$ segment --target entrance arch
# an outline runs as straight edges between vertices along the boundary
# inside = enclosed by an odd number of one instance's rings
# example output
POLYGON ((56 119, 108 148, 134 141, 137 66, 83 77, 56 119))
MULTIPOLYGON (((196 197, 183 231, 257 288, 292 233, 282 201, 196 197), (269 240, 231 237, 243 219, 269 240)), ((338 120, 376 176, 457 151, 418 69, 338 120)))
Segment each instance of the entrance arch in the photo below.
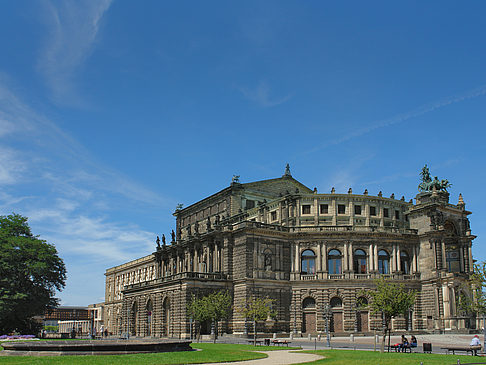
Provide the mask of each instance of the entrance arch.
POLYGON ((303 333, 312 333, 316 332, 316 304, 315 299, 311 297, 308 297, 303 300, 302 304, 303 312, 303 333))
POLYGON ((331 322, 330 329, 331 332, 343 332, 343 306, 342 299, 339 297, 333 297, 330 301, 330 305, 332 312, 331 322))
POLYGON ((170 319, 171 315, 170 310, 170 298, 166 297, 163 302, 162 319, 162 336, 164 336, 169 337, 171 333, 170 330, 170 319))
POLYGON ((152 317, 153 311, 153 306, 152 301, 150 298, 147 302, 146 307, 146 334, 147 336, 151 336, 152 334, 152 323, 153 315, 152 317))

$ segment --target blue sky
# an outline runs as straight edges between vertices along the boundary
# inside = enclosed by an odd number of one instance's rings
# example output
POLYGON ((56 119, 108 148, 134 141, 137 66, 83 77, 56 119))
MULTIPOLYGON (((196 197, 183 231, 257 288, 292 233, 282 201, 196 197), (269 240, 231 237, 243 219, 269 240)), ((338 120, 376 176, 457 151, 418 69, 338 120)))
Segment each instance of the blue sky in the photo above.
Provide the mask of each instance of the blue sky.
POLYGON ((407 200, 416 195, 420 169, 427 162, 433 175, 449 179, 453 204, 461 192, 471 215, 472 232, 477 235, 472 252, 478 260, 486 260, 484 243, 486 212, 485 134, 486 100, 486 3, 479 1, 415 1, 402 2, 376 1, 252 1, 238 2, 216 1, 18 1, 0 1, 0 214, 18 213, 27 216, 34 232, 55 245, 68 266, 68 282, 60 297, 65 305, 83 305, 104 300, 104 269, 153 252, 155 235, 169 234, 174 224, 173 212, 177 203, 190 204, 228 186, 234 173, 244 182, 282 176, 286 162, 290 163, 293 176, 308 186, 327 193, 334 186, 338 192, 352 191, 404 195, 407 200))

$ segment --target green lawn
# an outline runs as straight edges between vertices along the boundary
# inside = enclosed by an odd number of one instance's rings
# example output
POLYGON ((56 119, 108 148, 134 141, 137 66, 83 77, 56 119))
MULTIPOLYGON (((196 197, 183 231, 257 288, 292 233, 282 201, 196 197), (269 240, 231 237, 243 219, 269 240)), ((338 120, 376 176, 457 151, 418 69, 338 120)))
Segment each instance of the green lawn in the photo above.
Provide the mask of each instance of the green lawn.
POLYGON ((195 343, 191 345, 194 349, 199 349, 203 351, 174 352, 146 354, 120 355, 80 356, 50 356, 34 357, 30 356, 8 357, 0 357, 0 364, 51 365, 72 365, 106 365, 110 364, 123 365, 152 365, 175 364, 183 364, 213 362, 237 361, 264 358, 266 355, 253 351, 264 351, 284 349, 279 347, 272 346, 270 347, 262 346, 221 344, 199 343, 195 343))
POLYGON ((421 361, 425 365, 456 365, 459 358, 462 363, 486 363, 486 358, 461 355, 447 355, 415 353, 384 353, 368 351, 338 350, 320 350, 318 351, 304 351, 309 353, 313 353, 325 356, 325 359, 320 360, 313 362, 305 363, 308 365, 315 365, 319 364, 328 365, 420 365, 421 361))

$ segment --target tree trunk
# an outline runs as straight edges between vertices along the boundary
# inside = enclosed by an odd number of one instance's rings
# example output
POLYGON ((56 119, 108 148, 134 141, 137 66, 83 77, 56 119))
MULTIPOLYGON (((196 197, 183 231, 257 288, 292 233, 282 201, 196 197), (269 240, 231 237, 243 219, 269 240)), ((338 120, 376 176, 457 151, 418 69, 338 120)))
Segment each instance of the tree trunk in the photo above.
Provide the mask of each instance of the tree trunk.
POLYGON ((254 346, 256 346, 256 339, 257 335, 256 326, 256 321, 255 318, 253 322, 254 326, 254 346))

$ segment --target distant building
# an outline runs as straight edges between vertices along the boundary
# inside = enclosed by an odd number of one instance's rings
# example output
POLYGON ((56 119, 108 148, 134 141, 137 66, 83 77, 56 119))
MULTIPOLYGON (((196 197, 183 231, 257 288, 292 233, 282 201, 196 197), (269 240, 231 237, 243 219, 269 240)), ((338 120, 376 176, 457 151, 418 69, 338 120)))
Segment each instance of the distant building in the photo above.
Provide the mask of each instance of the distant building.
MULTIPOLYGON (((393 319, 392 326, 395 331, 465 331, 476 326, 476 319, 459 310, 458 301, 460 295, 471 295, 463 285, 473 270, 472 243, 475 236, 471 234, 467 211, 461 195, 457 204, 450 204, 446 181, 431 180, 427 168, 423 169, 423 181, 415 204, 395 197, 372 196, 367 192, 339 194, 334 191, 322 194, 310 189, 292 177, 288 166, 282 178, 240 184, 238 177, 226 188, 190 206, 176 209, 176 226, 169 244, 162 240, 153 254, 106 270, 105 325, 112 334, 129 333, 136 336, 189 337, 191 327, 186 308, 193 295, 200 296, 216 290, 228 290, 234 298, 234 309, 230 318, 220 325, 219 331, 236 334, 244 334, 253 331, 252 324, 244 319, 240 310, 253 297, 268 297, 274 299, 277 318, 260 324, 258 331, 284 333, 323 333, 326 327, 325 308, 329 308, 328 314, 330 330, 334 333, 366 333, 381 329, 381 318, 357 307, 357 301, 370 301, 365 292, 375 287, 374 278, 384 277, 418 291, 414 309, 405 316, 393 319)), ((209 324, 203 324, 203 332, 209 332, 209 324)))
POLYGON ((53 326, 58 327, 57 333, 71 333, 74 328, 77 333, 88 333, 90 328, 90 315, 87 307, 77 306, 60 306, 48 310, 45 315, 44 320, 44 326, 53 326))
POLYGON ((92 304, 88 306, 88 309, 90 313, 90 318, 92 322, 92 326, 94 334, 98 334, 101 335, 101 333, 104 329, 104 303, 100 303, 96 304, 92 304))

